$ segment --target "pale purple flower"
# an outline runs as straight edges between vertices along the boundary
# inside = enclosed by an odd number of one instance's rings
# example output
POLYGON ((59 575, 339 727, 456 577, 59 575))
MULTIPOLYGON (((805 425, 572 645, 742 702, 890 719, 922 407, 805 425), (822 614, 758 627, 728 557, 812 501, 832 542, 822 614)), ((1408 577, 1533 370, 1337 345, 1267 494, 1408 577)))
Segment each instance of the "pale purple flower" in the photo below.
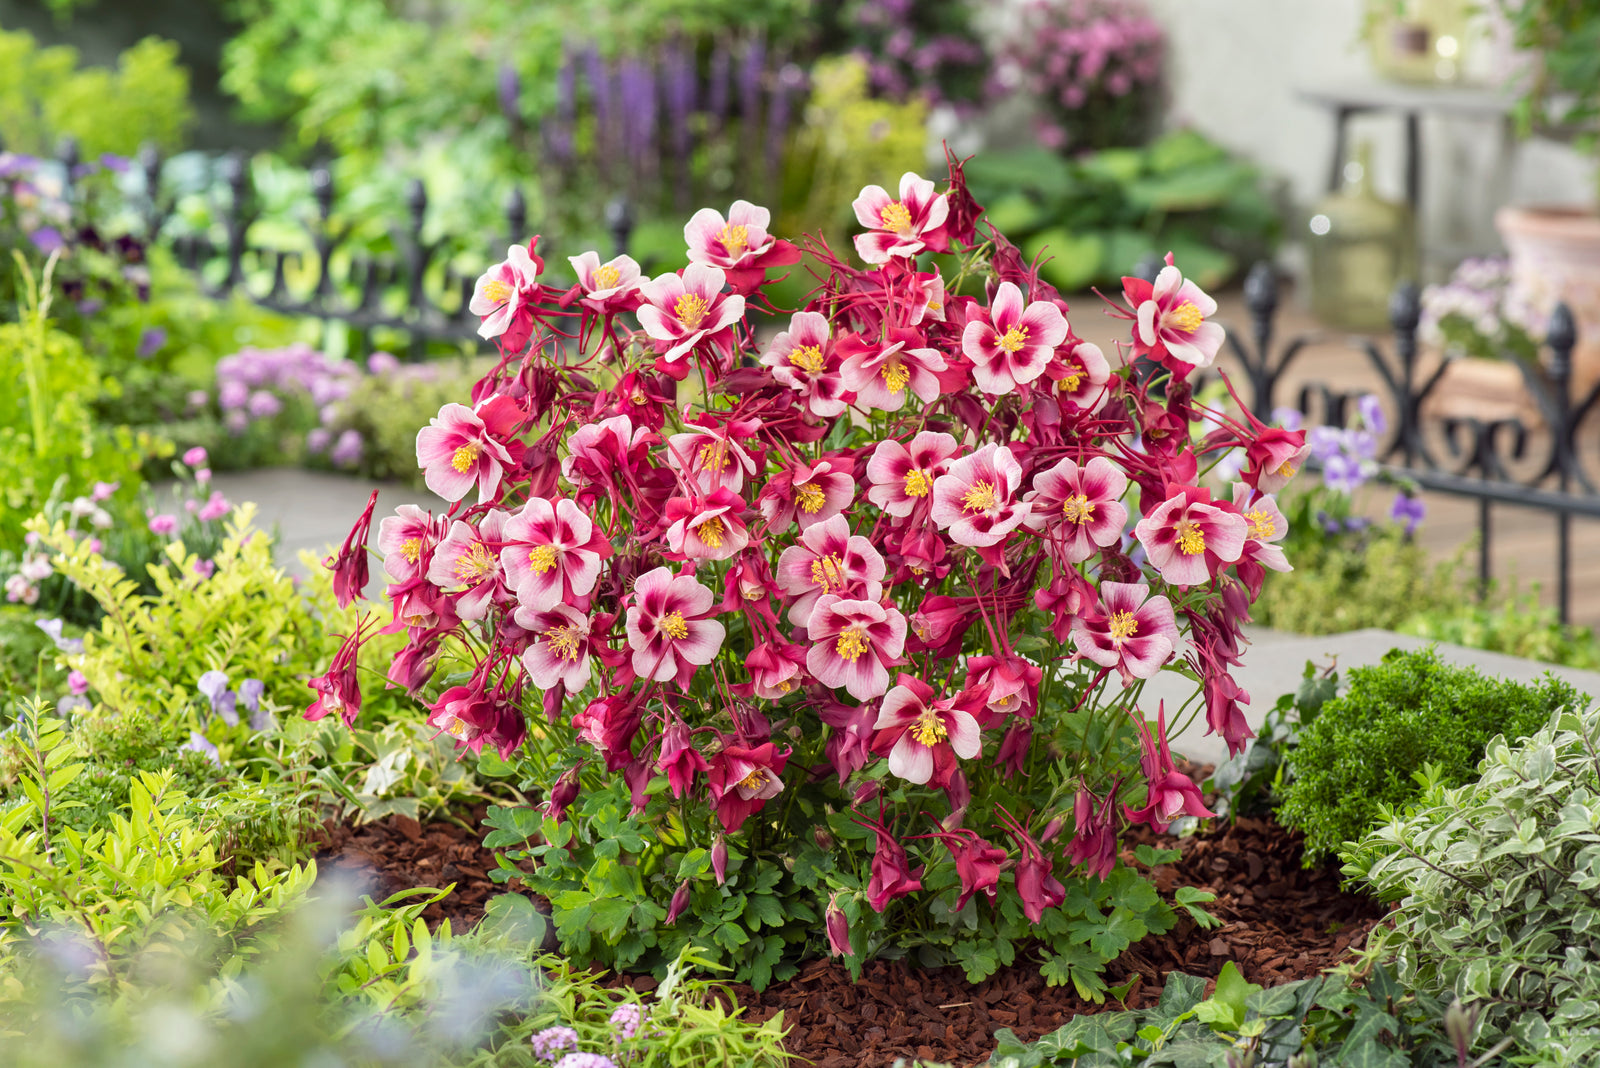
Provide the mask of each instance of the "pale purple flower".
POLYGON ((194 476, 197 484, 203 486, 209 483, 212 477, 212 470, 205 466, 194 471, 194 476))
POLYGON ((36 603, 40 595, 39 587, 30 583, 22 574, 14 574, 7 579, 4 585, 7 600, 14 603, 19 602, 30 605, 36 603))
POLYGON ((1412 534, 1425 517, 1426 508, 1420 497, 1411 496, 1402 492, 1397 494, 1390 511, 1390 517, 1398 522, 1404 522, 1406 534, 1412 534))
POLYGON ((330 458, 335 465, 341 467, 352 467, 359 463, 364 453, 364 443, 360 432, 350 428, 341 433, 330 452, 330 458))
POLYGON ((244 411, 234 410, 227 413, 224 420, 225 427, 232 433, 236 435, 242 434, 249 426, 250 418, 244 411))
POLYGON ((73 669, 68 673, 67 683, 70 693, 79 696, 86 694, 89 688, 88 678, 80 671, 73 669))
POLYGON ((1388 426, 1386 416, 1379 397, 1375 394, 1366 394, 1358 399, 1358 410, 1364 428, 1375 435, 1380 435, 1386 432, 1388 426))
POLYGON ((53 569, 47 557, 41 554, 31 554, 24 557, 19 567, 19 572, 26 581, 33 582, 41 582, 53 575, 53 569))
POLYGON ((1341 428, 1332 426, 1316 426, 1307 431, 1306 440, 1311 447, 1311 455, 1317 461, 1325 464, 1333 457, 1344 452, 1344 433, 1341 428))
POLYGON ((553 1026, 534 1033, 530 1040, 535 1056, 545 1060, 553 1060, 557 1054, 565 1050, 576 1049, 579 1039, 575 1029, 563 1026, 553 1026))
POLYGON ((66 244, 65 238, 58 229, 46 226, 39 229, 28 235, 30 240, 40 252, 48 255, 64 248, 66 244))
POLYGON ((187 403, 191 411, 201 411, 209 404, 210 396, 206 390, 197 389, 189 392, 186 396, 187 403))
POLYGON ((248 403, 248 411, 252 417, 264 419, 274 417, 283 410, 283 401, 275 394, 265 390, 258 390, 249 396, 248 403))
POLYGON ((1329 457, 1324 463, 1322 476, 1324 484, 1331 490, 1348 495, 1353 493, 1367 480, 1360 461, 1341 452, 1329 457))
POLYGON ((208 579, 214 574, 216 566, 214 562, 209 560, 197 559, 194 563, 192 571, 202 579, 208 579))
POLYGON ((1304 424, 1304 414, 1296 409, 1288 407, 1275 407, 1270 414, 1273 423, 1291 432, 1300 429, 1304 424))
POLYGON ((333 440, 333 432, 325 427, 317 427, 308 432, 306 438, 306 448, 313 454, 320 454, 327 451, 333 440))
POLYGON ((370 374, 375 375, 381 375, 391 373, 399 369, 401 365, 397 357, 385 351, 378 351, 370 354, 367 360, 367 367, 370 374))
POLYGON ((232 380, 220 382, 217 397, 219 406, 225 411, 231 411, 242 408, 248 403, 250 396, 249 386, 243 382, 232 380))
POLYGON ((178 530, 179 523, 177 517, 171 514, 164 513, 148 515, 148 526, 151 533, 160 536, 170 536, 178 530))
POLYGON ((1352 457, 1361 461, 1371 461, 1376 459, 1377 449, 1377 439, 1375 433, 1362 429, 1353 429, 1345 432, 1343 441, 1345 451, 1352 457))
POLYGON ((178 752, 193 752, 203 754, 214 764, 220 767, 222 762, 217 747, 202 734, 196 731, 190 731, 190 741, 178 747, 178 752))
POLYGON ((136 355, 140 358, 149 358, 155 355, 165 345, 168 335, 166 329, 159 327, 150 327, 142 330, 136 350, 136 355))
POLYGON ((609 1019, 616 1041, 623 1042, 630 1040, 638 1031, 642 1018, 642 1011, 638 1005, 629 1003, 619 1006, 611 1015, 609 1019))
POLYGON ((114 482, 96 481, 93 485, 91 499, 97 502, 109 499, 120 487, 120 481, 114 482))
POLYGON ((583 1052, 577 1052, 568 1054, 555 1064, 553 1068, 617 1068, 615 1062, 610 1058, 602 1054, 583 1052))
POLYGON ((50 637, 52 641, 61 652, 73 655, 84 653, 84 641, 80 638, 63 638, 63 631, 64 622, 60 618, 36 621, 36 626, 50 637))

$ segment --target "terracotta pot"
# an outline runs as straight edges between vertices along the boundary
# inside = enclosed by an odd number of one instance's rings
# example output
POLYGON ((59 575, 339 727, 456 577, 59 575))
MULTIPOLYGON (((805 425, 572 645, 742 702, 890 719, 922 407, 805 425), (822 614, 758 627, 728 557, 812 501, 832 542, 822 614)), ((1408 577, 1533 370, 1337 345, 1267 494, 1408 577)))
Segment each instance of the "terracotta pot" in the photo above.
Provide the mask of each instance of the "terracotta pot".
POLYGON ((1573 381, 1580 391, 1600 379, 1600 217, 1590 210, 1564 207, 1503 208, 1496 214, 1496 225, 1511 256, 1512 296, 1534 309, 1544 322, 1557 302, 1564 299, 1573 311, 1578 330, 1578 345, 1573 358, 1573 381))

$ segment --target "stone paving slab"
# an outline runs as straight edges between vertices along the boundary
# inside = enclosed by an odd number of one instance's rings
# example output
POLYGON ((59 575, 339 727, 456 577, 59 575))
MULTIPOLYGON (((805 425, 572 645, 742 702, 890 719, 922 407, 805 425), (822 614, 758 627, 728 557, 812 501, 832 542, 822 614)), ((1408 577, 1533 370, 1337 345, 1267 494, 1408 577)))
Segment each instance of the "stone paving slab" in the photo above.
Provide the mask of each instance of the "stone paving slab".
MULTIPOLYGON (((344 540, 375 484, 347 476, 286 467, 216 474, 213 484, 232 502, 254 501, 258 508, 258 523, 265 529, 277 528, 279 563, 295 574, 305 574, 297 555, 306 548, 321 556, 344 540)), ((1245 713, 1253 729, 1258 727, 1279 696, 1297 688, 1308 658, 1321 666, 1336 658, 1340 672, 1378 663, 1391 648, 1418 649, 1430 644, 1424 639, 1373 629, 1326 636, 1309 637, 1247 627, 1252 643, 1234 677, 1253 698, 1245 713)), ((1436 643, 1444 661, 1475 667, 1486 674, 1522 682, 1533 681, 1550 672, 1571 682, 1581 693, 1600 698, 1600 673, 1562 667, 1446 643, 1436 643)), ((1201 763, 1219 763, 1227 756, 1220 736, 1206 735, 1205 719, 1199 718, 1172 742, 1173 751, 1201 763)), ((1173 711, 1192 693, 1193 683, 1169 671, 1145 685, 1143 706, 1152 717, 1160 700, 1173 711)), ((375 517, 380 519, 402 503, 414 503, 441 513, 448 505, 431 493, 396 483, 382 483, 375 517)), ((376 596, 382 584, 381 569, 375 566, 368 596, 376 596)))

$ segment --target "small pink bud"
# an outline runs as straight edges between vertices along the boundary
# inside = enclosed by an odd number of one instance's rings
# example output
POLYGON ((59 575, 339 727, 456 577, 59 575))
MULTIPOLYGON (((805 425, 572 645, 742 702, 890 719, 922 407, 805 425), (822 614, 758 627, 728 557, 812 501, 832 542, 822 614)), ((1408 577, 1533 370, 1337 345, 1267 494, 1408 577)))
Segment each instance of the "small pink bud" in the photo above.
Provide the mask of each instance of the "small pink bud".
POLYGON ((826 827, 818 825, 813 827, 813 838, 817 846, 821 849, 825 851, 831 850, 834 844, 833 837, 826 827))
POLYGON ((690 903, 690 882, 686 879, 673 895, 665 922, 669 926, 674 924, 690 903))
POLYGON ((724 838, 718 834, 713 844, 711 851, 711 864, 718 886, 725 884, 728 853, 724 838))
POLYGON ((1058 816, 1049 821, 1045 826, 1039 838, 1040 843, 1048 843, 1058 835, 1065 825, 1064 817, 1058 816))
POLYGON ((835 899, 831 899, 825 914, 825 925, 831 956, 854 956, 854 950, 851 941, 848 920, 844 913, 837 905, 835 899))
POLYGON ((858 807, 866 805, 878 797, 881 787, 877 781, 867 781, 857 788, 853 797, 852 805, 858 807))

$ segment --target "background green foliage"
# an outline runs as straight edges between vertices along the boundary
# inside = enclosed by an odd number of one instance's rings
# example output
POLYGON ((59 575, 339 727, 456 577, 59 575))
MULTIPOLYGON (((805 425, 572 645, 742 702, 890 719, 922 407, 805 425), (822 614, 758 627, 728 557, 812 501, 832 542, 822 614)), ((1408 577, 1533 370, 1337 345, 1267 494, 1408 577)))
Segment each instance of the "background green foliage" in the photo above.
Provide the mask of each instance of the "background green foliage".
POLYGON ((131 157, 146 142, 170 151, 179 147, 194 116, 188 100, 188 72, 178 64, 178 46, 172 42, 147 37, 121 54, 116 71, 99 67, 80 67, 77 51, 64 45, 40 49, 31 34, 0 31, 0 136, 7 150, 38 155, 53 154, 62 135, 75 136, 86 159, 108 152, 131 157))
POLYGON ((1519 742, 1507 732, 1489 744, 1477 780, 1452 788, 1436 781, 1410 810, 1384 809, 1385 824, 1368 832, 1346 856, 1345 874, 1366 881, 1385 900, 1399 903, 1391 923, 1377 929, 1366 955, 1392 959, 1401 982, 1427 995, 1459 997, 1481 1011, 1487 1034, 1511 1036, 1517 1064, 1562 1066, 1594 1063, 1600 1052, 1600 966, 1596 966, 1600 911, 1595 892, 1600 886, 1600 711, 1573 706, 1557 712, 1538 730, 1519 742))
POLYGON ((1346 693, 1322 705, 1315 719, 1301 726, 1298 745, 1287 754, 1292 776, 1284 788, 1278 820, 1305 833, 1305 860, 1309 864, 1337 851, 1343 842, 1358 838, 1379 815, 1381 805, 1399 806, 1416 796, 1420 789, 1413 776, 1430 765, 1432 779, 1453 785, 1470 780, 1488 742, 1499 733, 1516 740, 1538 729, 1555 709, 1576 705, 1579 695, 1569 684, 1550 676, 1536 686, 1485 677, 1474 670, 1445 665, 1432 649, 1408 653, 1392 650, 1378 666, 1351 669, 1346 693))

